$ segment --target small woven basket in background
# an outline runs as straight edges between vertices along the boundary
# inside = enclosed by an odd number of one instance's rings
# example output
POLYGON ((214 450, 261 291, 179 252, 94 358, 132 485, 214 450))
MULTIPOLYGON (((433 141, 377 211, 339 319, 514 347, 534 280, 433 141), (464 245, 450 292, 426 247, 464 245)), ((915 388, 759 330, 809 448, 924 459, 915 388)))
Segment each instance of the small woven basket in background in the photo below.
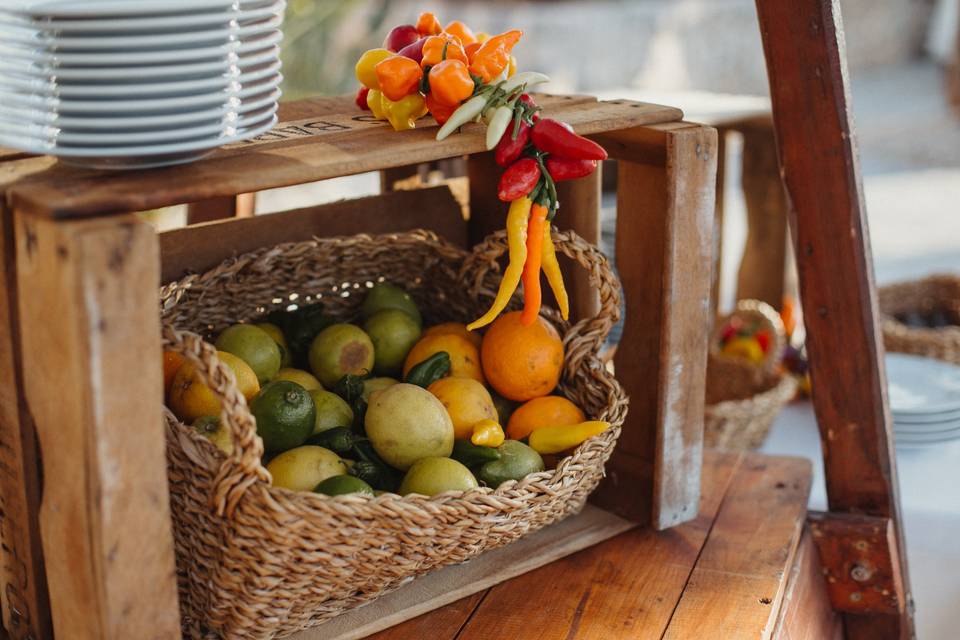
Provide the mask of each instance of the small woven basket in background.
POLYGON ((206 273, 188 276, 161 288, 165 348, 183 354, 223 404, 221 419, 232 435, 233 453, 227 456, 167 411, 168 466, 184 635, 191 638, 268 639, 306 629, 374 599, 431 570, 470 559, 580 511, 600 481, 623 424, 627 406, 625 393, 597 355, 620 313, 620 284, 604 254, 572 232, 553 232, 557 251, 587 270, 602 302, 599 315, 568 324, 552 308, 543 310, 562 335, 565 355, 560 391, 579 405, 591 419, 609 421, 612 428, 580 445, 555 468, 498 486, 431 496, 385 494, 372 498, 354 495, 332 497, 274 487, 260 460, 264 449, 254 421, 229 369, 219 361, 210 339, 233 322, 254 320, 275 308, 320 301, 329 315, 345 319, 355 316, 366 288, 383 277, 412 294, 426 318, 435 322, 468 320, 479 316, 494 300, 500 277, 498 259, 507 251, 505 232, 495 233, 468 253, 438 239, 434 233, 417 231, 399 234, 320 239, 268 247, 226 261, 206 273))
POLYGON ((798 383, 793 376, 782 371, 780 366, 786 343, 785 330, 779 314, 766 303, 753 300, 739 301, 733 313, 718 320, 715 333, 711 339, 707 372, 704 443, 709 448, 740 450, 757 448, 763 443, 773 422, 783 407, 795 397, 798 383), (720 352, 720 333, 733 316, 741 318, 745 324, 758 323, 770 333, 772 339, 763 362, 758 364, 727 356, 720 352))
POLYGON ((948 274, 929 276, 920 280, 899 283, 882 287, 878 291, 879 304, 882 315, 882 328, 885 346, 888 351, 920 355, 960 364, 960 276, 948 274), (946 325, 937 327, 921 327, 909 326, 904 320, 914 319, 927 320, 934 318, 946 325))

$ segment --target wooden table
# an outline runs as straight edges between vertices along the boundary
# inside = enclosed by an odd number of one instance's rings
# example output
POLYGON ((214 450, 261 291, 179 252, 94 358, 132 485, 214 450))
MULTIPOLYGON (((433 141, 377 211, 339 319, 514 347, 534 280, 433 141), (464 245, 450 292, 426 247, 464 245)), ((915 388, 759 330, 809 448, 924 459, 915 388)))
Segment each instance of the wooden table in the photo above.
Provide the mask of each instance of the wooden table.
MULTIPOLYGON (((485 640, 499 637, 514 640, 657 638, 737 640, 762 638, 831 640, 842 637, 840 617, 831 609, 812 538, 804 526, 811 476, 810 462, 802 459, 710 451, 705 454, 700 512, 695 520, 666 531, 635 527, 605 542, 505 582, 462 598, 446 590, 472 569, 469 564, 443 570, 447 575, 430 575, 377 602, 316 629, 295 636, 294 640, 350 640, 401 619, 403 609, 420 604, 445 606, 370 636, 368 640, 409 640, 429 637, 435 640, 485 640)), ((545 539, 548 530, 492 553, 501 555, 493 562, 509 572, 512 562, 523 562, 525 553, 542 552, 544 546, 562 544, 552 539, 539 546, 537 538, 545 539)), ((600 518, 589 508, 578 519, 600 518)))

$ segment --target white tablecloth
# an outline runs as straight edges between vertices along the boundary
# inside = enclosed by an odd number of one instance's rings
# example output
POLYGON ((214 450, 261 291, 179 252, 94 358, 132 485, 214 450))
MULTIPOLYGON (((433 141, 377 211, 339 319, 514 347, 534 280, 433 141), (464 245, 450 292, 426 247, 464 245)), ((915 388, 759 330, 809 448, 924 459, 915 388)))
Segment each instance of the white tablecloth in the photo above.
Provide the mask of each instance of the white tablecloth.
MULTIPOLYGON (((905 448, 897 451, 897 462, 911 584, 916 607, 917 631, 919 640, 954 640, 960 636, 960 440, 948 444, 932 445, 923 449, 905 448)), ((799 456, 811 459, 814 464, 814 482, 809 505, 812 510, 825 510, 827 505, 819 437, 811 406, 807 403, 795 403, 785 409, 776 422, 762 451, 770 454, 799 456)))

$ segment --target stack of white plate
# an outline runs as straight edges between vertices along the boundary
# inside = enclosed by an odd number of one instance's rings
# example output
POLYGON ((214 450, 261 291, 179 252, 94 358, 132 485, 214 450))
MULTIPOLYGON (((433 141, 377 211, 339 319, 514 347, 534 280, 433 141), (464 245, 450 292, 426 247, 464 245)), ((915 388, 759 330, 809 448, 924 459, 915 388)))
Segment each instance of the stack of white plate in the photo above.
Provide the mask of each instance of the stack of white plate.
POLYGON ((943 443, 960 438, 960 366, 933 359, 905 354, 891 353, 886 356, 886 365, 889 388, 889 397, 897 445, 917 446, 943 443))
POLYGON ((279 59, 284 0, 0 0, 0 144, 33 153, 55 155, 71 163, 102 168, 140 168, 192 161, 221 145, 257 136, 275 125, 281 75, 279 59))

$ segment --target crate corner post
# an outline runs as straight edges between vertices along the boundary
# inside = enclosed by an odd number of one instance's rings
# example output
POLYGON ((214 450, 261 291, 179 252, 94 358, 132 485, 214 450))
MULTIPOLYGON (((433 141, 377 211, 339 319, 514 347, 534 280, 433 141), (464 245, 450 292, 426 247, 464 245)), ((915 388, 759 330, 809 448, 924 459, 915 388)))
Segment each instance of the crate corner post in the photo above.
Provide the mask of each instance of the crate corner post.
POLYGON ((632 401, 622 436, 608 466, 608 476, 593 501, 636 522, 651 522, 656 529, 668 528, 693 519, 698 513, 701 485, 704 392, 713 266, 713 236, 718 144, 716 129, 685 122, 673 122, 604 134, 597 138, 618 162, 617 230, 616 245, 617 266, 626 294, 626 317, 624 332, 615 357, 616 370, 632 401))
POLYGON ((54 630, 59 638, 180 638, 176 574, 167 482, 160 368, 161 343, 158 311, 159 253, 154 229, 131 214, 66 220, 14 210, 24 384, 27 410, 36 426, 43 462, 44 495, 39 514, 54 630))

